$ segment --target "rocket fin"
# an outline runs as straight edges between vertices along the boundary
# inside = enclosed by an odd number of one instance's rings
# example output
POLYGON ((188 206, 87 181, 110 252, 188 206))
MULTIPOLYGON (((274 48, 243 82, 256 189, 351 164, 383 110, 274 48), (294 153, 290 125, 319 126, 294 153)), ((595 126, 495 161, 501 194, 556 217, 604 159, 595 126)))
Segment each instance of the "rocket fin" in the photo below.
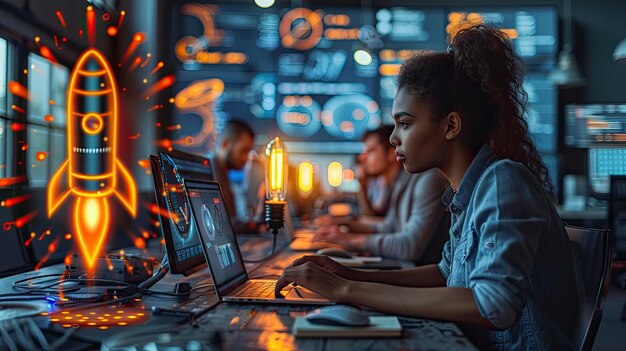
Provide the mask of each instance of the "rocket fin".
POLYGON ((58 208, 69 195, 71 192, 67 185, 68 177, 69 159, 66 159, 51 178, 47 190, 47 214, 50 218, 58 208))
POLYGON ((128 171, 120 161, 116 159, 116 163, 115 167, 116 171, 117 187, 114 192, 117 197, 132 216, 135 217, 137 208, 137 191, 136 186, 134 180, 131 175, 128 171))

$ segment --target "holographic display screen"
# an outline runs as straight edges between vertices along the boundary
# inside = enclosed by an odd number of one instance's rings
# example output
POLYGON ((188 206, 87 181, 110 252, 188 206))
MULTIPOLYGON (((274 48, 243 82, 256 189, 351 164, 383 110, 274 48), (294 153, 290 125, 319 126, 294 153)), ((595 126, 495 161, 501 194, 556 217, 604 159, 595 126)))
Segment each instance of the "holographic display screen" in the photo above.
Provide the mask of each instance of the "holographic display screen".
POLYGON ((243 261, 221 193, 218 184, 213 182, 199 182, 186 179, 185 183, 195 220, 202 238, 203 248, 205 256, 208 261, 213 279, 217 289, 237 279, 246 280, 247 276, 243 261))
POLYGON ((186 274, 203 267, 205 263, 198 234, 184 190, 183 181, 173 160, 167 154, 159 153, 159 156, 151 155, 152 172, 158 209, 158 213, 171 271, 176 274, 186 274))
POLYGON ((276 136, 286 141, 309 142, 332 142, 340 148, 342 142, 360 141, 365 132, 382 124, 392 124, 391 109, 396 90, 396 77, 401 63, 418 50, 446 51, 453 26, 462 21, 480 21, 499 27, 510 36, 514 47, 524 62, 527 73, 524 85, 529 95, 529 107, 525 114, 531 134, 541 154, 554 154, 556 150, 556 90, 547 78, 558 53, 558 22, 556 9, 552 6, 453 7, 380 6, 368 9, 353 7, 318 7, 286 8, 278 5, 263 9, 252 4, 233 4, 227 1, 195 2, 178 2, 172 14, 174 33, 172 37, 173 59, 177 64, 173 123, 182 127, 171 131, 171 138, 177 149, 205 152, 214 148, 216 140, 225 122, 234 118, 249 121, 260 140, 276 136))

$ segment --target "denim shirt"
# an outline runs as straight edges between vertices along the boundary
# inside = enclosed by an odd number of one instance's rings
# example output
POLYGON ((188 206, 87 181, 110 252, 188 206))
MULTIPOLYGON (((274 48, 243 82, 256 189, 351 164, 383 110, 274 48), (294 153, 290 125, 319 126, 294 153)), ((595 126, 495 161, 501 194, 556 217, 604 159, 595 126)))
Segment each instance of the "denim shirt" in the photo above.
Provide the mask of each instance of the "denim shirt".
POLYGON ((445 245, 442 259, 438 267, 448 286, 471 288, 480 314, 498 329, 489 329, 466 325, 459 326, 481 349, 506 350, 571 350, 577 335, 578 315, 583 304, 582 285, 564 226, 536 176, 525 165, 506 159, 498 160, 487 146, 483 146, 467 170, 456 193, 450 186, 441 199, 451 212, 450 240, 445 245))

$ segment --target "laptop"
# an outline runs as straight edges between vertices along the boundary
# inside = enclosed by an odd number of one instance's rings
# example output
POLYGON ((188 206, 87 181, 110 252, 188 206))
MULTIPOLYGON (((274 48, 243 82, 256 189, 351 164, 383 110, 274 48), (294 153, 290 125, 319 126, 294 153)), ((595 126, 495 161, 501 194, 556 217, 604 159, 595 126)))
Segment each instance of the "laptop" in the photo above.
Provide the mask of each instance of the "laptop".
POLYGON ((245 302, 283 304, 327 305, 335 303, 305 288, 289 286, 282 291, 283 298, 276 298, 274 294, 276 280, 258 280, 249 278, 232 226, 229 215, 226 209, 220 187, 217 182, 200 180, 184 179, 185 185, 185 190, 189 199, 194 219, 199 230, 203 249, 207 263, 209 267, 217 296, 220 300, 234 302, 245 302))

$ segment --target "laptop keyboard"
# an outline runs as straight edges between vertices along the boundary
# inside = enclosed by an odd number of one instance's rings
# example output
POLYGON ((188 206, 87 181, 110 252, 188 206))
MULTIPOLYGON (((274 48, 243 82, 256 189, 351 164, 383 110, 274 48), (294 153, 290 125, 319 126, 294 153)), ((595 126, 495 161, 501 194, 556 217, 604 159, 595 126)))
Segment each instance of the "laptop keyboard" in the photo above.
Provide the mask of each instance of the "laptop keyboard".
POLYGON ((267 298, 265 297, 273 298, 274 296, 275 282, 271 281, 266 282, 256 281, 249 284, 238 293, 234 296, 241 297, 258 297, 267 298))

